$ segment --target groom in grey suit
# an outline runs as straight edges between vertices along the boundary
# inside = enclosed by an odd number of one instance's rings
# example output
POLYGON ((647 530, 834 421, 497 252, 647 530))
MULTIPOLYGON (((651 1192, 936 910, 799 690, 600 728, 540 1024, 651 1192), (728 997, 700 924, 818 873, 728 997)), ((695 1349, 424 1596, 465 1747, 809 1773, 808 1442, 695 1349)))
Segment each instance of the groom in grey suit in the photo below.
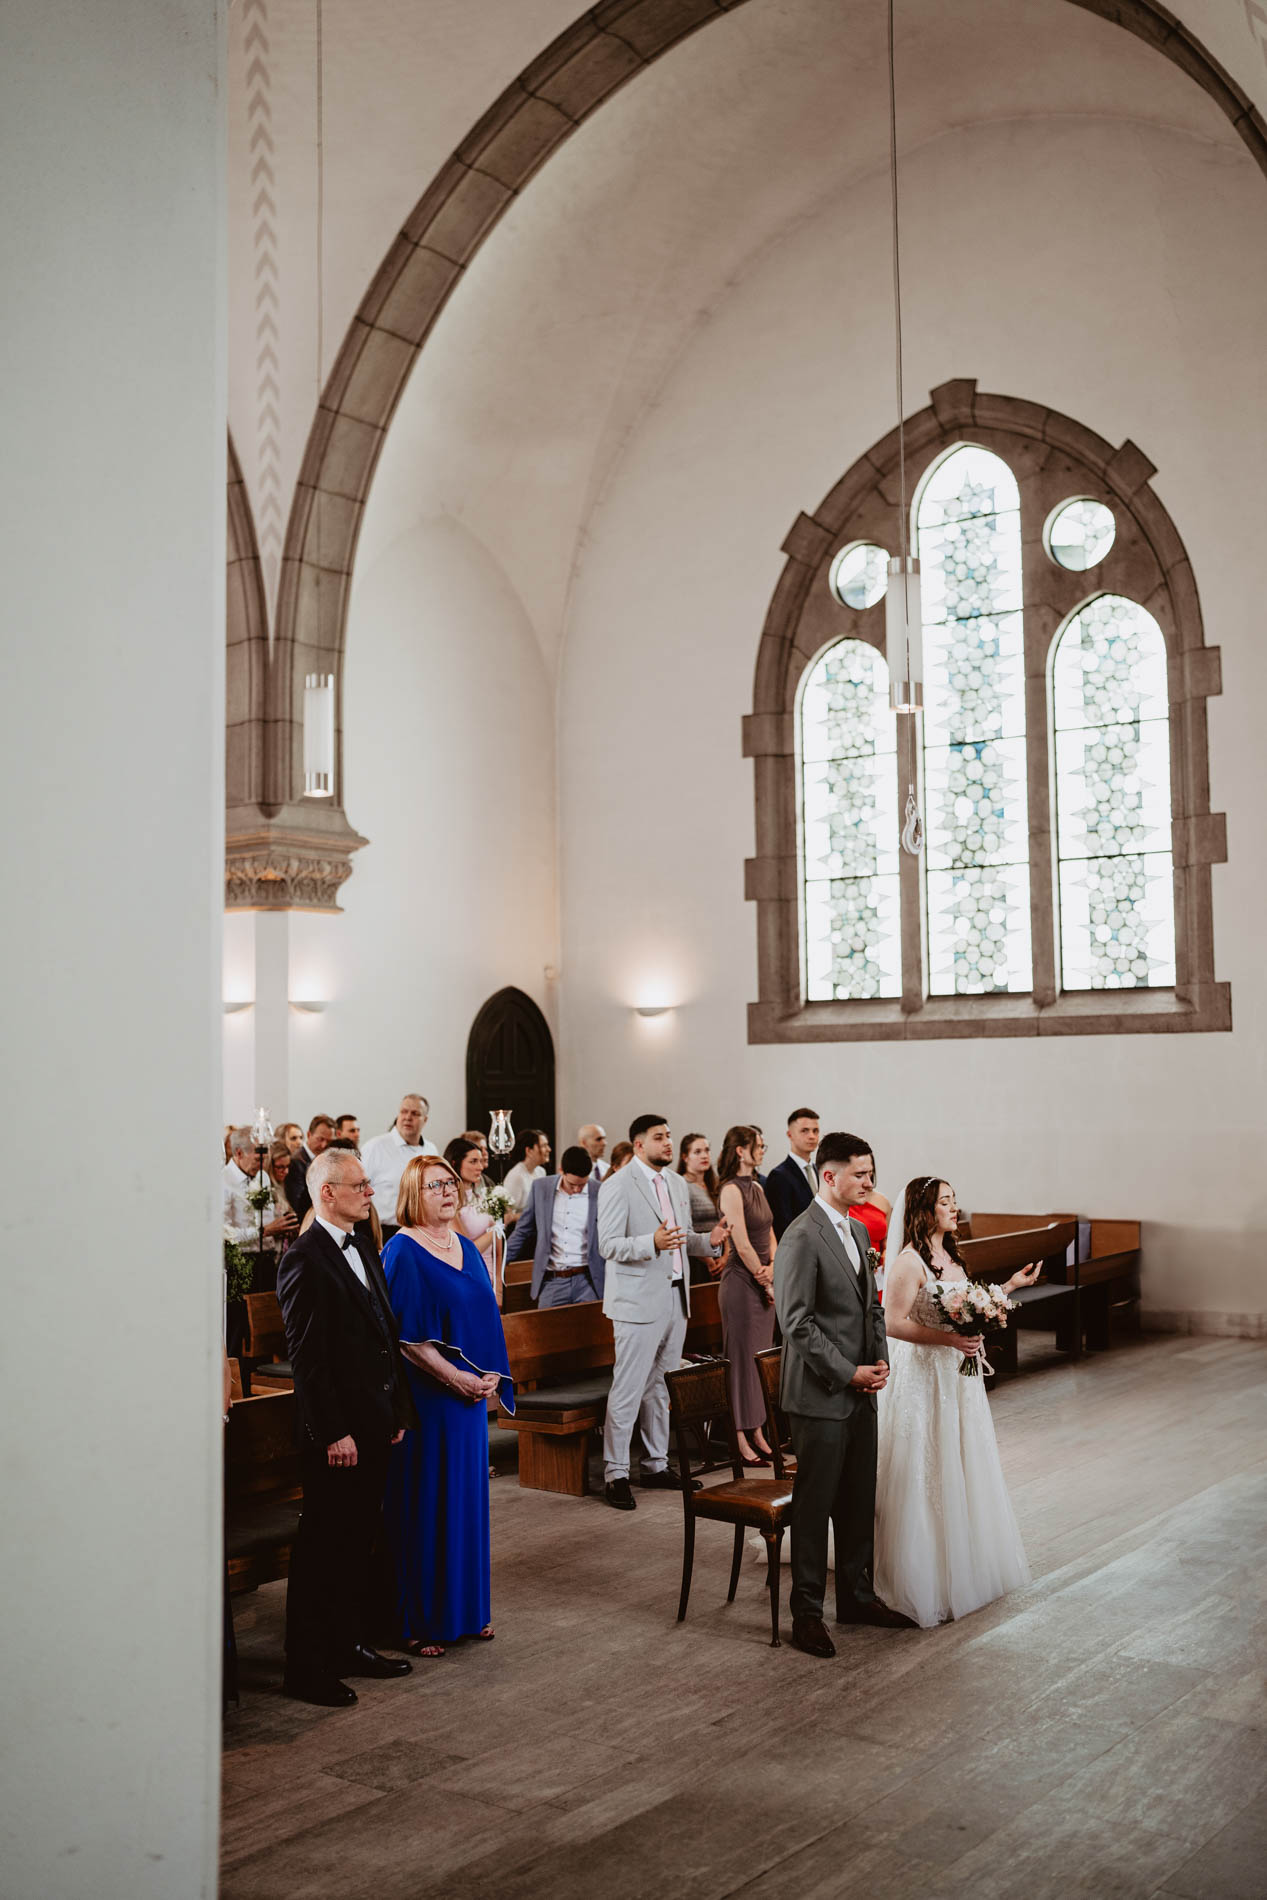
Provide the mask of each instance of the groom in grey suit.
POLYGON ((872 1585, 877 1453, 877 1396, 888 1380, 888 1348, 882 1309, 868 1258, 870 1240, 866 1228, 849 1214, 873 1185, 870 1144, 852 1135, 832 1132, 822 1139, 817 1150, 818 1194, 781 1236, 774 1262, 775 1307, 783 1337, 780 1403, 788 1418, 797 1463, 791 1515, 792 1643, 811 1655, 831 1657, 836 1649, 823 1623, 829 1521, 835 1533, 836 1622, 909 1627, 909 1619, 879 1603, 872 1585))
POLYGON ((672 1141, 665 1117, 649 1113, 636 1118, 628 1130, 635 1157, 605 1180, 598 1192, 598 1245, 607 1266, 602 1308, 614 1326, 615 1360, 604 1429, 605 1497, 615 1509, 636 1509, 629 1481, 630 1441, 636 1419, 644 1447, 641 1481, 645 1488, 675 1488, 678 1481, 668 1468, 669 1412, 665 1373, 679 1365, 691 1303, 687 1254, 716 1258, 725 1230, 720 1222, 709 1235, 692 1231, 689 1194, 685 1179, 671 1171, 672 1141))

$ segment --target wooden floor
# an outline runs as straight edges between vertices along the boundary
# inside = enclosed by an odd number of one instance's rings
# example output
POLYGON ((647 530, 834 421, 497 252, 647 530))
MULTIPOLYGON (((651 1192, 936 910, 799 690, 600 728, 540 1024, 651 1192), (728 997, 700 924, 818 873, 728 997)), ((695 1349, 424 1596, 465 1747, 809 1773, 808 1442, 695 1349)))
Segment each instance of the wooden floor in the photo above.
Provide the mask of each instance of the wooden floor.
POLYGON ((1263 1900, 1267 1874, 1267 1343, 1181 1338, 1131 1344, 1072 1368, 1054 1361, 1001 1389, 991 1403, 1036 1583, 960 1624, 928 1632, 842 1631, 834 1663, 771 1647, 760 1569, 745 1568, 736 1605, 725 1606, 729 1534, 701 1525, 690 1618, 676 1626, 682 1507, 674 1495, 641 1494, 638 1513, 520 1490, 511 1477, 493 1484, 495 1644, 463 1644, 402 1683, 361 1685, 356 1709, 327 1714, 279 1697, 282 1584, 237 1601, 244 1701, 225 1721, 223 1900, 462 1898, 466 1900, 684 1900, 823 1900, 1042 1899, 1046 1896, 1263 1900))

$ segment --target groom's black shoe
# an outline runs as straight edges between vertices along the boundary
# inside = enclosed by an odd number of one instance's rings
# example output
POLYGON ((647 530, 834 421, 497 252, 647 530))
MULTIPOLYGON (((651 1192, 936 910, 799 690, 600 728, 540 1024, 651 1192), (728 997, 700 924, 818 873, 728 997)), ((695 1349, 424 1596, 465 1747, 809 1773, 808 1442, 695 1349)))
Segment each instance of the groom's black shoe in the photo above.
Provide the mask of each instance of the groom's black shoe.
POLYGON ((838 1612, 836 1619, 837 1625, 851 1625, 856 1624, 890 1628, 918 1628, 914 1620, 891 1608, 876 1599, 868 1603, 848 1606, 838 1612))
POLYGON ((792 1640, 793 1645, 810 1655, 822 1658, 830 1658, 836 1656, 836 1648, 821 1619, 809 1617, 793 1617, 792 1640))
POLYGON ((387 1658, 366 1645, 357 1645, 350 1654, 341 1671, 345 1675, 378 1679, 388 1679, 406 1676, 412 1672, 412 1663, 400 1658, 387 1658))
POLYGON ((605 1501, 614 1508, 624 1511, 636 1510, 636 1503, 627 1476, 605 1483, 605 1501))
MULTIPOLYGON (((664 1470, 642 1473, 640 1478, 641 1488, 677 1490, 681 1488, 681 1479, 677 1473, 667 1466, 664 1470)), ((694 1492, 703 1488, 700 1481, 691 1479, 691 1488, 694 1492)))

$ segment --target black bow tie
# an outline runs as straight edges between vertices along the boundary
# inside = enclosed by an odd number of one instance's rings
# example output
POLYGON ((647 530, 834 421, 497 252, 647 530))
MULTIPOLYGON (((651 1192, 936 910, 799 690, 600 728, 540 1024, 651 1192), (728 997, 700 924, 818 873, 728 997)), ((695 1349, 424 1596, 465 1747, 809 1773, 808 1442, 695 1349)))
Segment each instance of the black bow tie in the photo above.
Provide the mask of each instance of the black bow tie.
POLYGON ((348 1232, 345 1237, 342 1243, 342 1250, 346 1251, 355 1247, 355 1236, 354 1232, 348 1232))

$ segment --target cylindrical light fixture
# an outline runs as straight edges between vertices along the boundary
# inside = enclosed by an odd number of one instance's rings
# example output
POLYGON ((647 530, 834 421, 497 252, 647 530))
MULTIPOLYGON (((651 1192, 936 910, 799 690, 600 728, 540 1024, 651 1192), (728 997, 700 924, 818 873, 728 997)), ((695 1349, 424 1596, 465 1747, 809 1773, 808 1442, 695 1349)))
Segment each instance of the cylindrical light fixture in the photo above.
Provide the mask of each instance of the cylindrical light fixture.
POLYGON ((890 677, 892 710, 911 714, 922 707, 922 615, 919 559, 911 557, 896 557, 889 560, 886 600, 886 648, 890 677))
POLYGON ((332 675, 308 674, 305 678, 304 701, 304 755, 305 795, 315 797, 332 796, 334 771, 334 679, 332 675))

